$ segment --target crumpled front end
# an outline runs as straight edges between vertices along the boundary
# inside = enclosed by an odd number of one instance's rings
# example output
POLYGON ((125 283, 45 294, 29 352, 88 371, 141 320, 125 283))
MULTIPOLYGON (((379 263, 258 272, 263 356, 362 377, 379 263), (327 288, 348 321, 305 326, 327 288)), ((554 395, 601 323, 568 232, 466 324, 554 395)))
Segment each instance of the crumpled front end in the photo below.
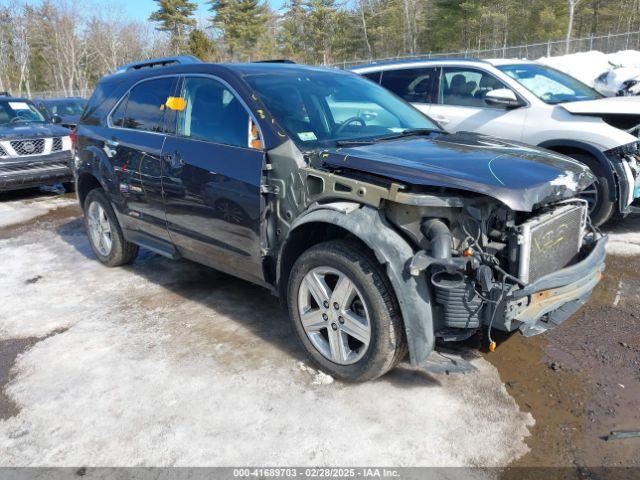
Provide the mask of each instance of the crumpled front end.
MULTIPOLYGON (((618 179, 619 199, 619 203, 620 212, 624 215, 630 213, 632 204, 640 199, 640 141, 618 147, 604 152, 605 156, 608 158, 618 179)), ((639 129, 636 133, 640 133, 639 129)))
MULTIPOLYGON (((511 332, 519 329, 526 336, 538 334, 562 323, 584 304, 601 278, 604 269, 606 236, 590 225, 586 203, 577 198, 548 205, 531 213, 516 212, 494 204, 465 205, 458 211, 441 209, 439 219, 427 214, 418 220, 423 249, 415 255, 409 265, 410 275, 425 275, 432 289, 435 335, 445 341, 464 340, 483 327, 511 332)), ((404 222, 403 228, 410 230, 409 223, 404 222)))

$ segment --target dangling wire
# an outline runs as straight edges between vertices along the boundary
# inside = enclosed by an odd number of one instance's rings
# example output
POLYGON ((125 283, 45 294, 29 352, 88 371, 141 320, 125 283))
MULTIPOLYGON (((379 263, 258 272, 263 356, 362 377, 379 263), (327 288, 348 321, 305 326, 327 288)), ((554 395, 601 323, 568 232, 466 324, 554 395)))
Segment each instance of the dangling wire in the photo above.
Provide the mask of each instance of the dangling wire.
POLYGON ((499 306, 504 298, 505 292, 506 279, 503 274, 501 292, 499 297, 497 301, 495 301, 491 317, 488 328, 489 351, 492 352, 495 350, 496 344, 493 340, 491 335, 492 325, 496 315, 497 310, 499 306))

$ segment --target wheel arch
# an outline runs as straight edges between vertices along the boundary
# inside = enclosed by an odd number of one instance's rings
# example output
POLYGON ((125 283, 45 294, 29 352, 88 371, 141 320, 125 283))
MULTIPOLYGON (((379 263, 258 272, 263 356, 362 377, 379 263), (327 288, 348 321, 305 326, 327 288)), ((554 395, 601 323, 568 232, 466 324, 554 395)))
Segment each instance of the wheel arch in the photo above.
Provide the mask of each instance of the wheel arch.
POLYGON ((104 151, 94 146, 90 146, 82 151, 81 157, 82 161, 76 174, 77 180, 77 195, 82 207, 87 194, 94 188, 102 187, 110 198, 117 193, 118 187, 113 167, 106 155, 104 151))
POLYGON ((403 237, 391 227, 378 209, 349 202, 340 202, 315 207, 294 222, 280 250, 276 270, 276 284, 282 299, 286 298, 286 288, 292 266, 300 254, 312 246, 330 239, 349 237, 354 238, 375 255, 379 263, 385 267, 387 275, 399 304, 407 339, 411 362, 414 366, 421 364, 433 350, 435 341, 429 288, 424 278, 409 275, 407 265, 415 252, 403 237))
POLYGON ((537 146, 562 154, 569 156, 573 153, 583 154, 592 157, 598 163, 604 167, 607 180, 614 188, 611 188, 609 192, 610 200, 615 202, 617 199, 617 194, 618 188, 614 171, 609 160, 603 152, 595 146, 587 143, 573 140, 562 139, 545 141, 537 146))
POLYGON ((84 203, 87 196, 90 191, 96 188, 102 188, 102 186, 98 179, 91 173, 87 172, 83 172, 78 174, 77 181, 77 196, 81 207, 84 207, 84 203))

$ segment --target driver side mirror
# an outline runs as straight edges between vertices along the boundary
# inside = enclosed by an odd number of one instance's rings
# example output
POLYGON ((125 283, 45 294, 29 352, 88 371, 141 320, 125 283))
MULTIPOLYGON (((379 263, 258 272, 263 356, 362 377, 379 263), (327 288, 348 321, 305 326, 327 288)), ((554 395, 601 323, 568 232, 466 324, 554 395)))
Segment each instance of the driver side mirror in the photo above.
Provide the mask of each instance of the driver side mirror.
POLYGON ((62 119, 59 114, 54 114, 51 118, 52 123, 54 124, 58 124, 62 123, 62 119))
POLYGON ((523 103, 520 101, 512 90, 505 88, 497 89, 490 91, 486 94, 484 99, 486 104, 490 106, 494 106, 508 108, 517 108, 523 106, 523 103))

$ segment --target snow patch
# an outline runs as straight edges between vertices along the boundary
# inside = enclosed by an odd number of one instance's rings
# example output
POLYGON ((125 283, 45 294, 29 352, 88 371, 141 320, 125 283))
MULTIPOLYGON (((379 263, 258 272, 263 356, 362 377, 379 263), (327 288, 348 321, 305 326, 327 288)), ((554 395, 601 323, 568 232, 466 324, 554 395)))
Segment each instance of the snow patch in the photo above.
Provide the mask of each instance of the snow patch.
POLYGON ((59 196, 53 197, 43 197, 28 201, 20 200, 0 202, 0 228, 6 227, 27 222, 36 218, 44 215, 55 209, 72 205, 77 204, 77 200, 74 198, 59 196))
POLYGON ((321 371, 312 368, 307 366, 302 362, 298 362, 298 366, 301 370, 310 374, 313 378, 312 383, 314 385, 328 385, 333 383, 334 381, 333 377, 321 371))
POLYGON ((605 230, 609 237, 607 244, 607 253, 612 255, 629 256, 635 256, 640 255, 640 215, 636 214, 632 214, 623 220, 612 225, 606 227, 605 230))
POLYGON ((613 96, 620 90, 624 81, 640 77, 640 51, 629 50, 608 54, 596 51, 583 52, 553 57, 542 57, 538 61, 568 74, 588 85, 594 87, 604 95, 613 96), (601 80, 597 79, 602 76, 601 80))
POLYGON ((3 274, 0 279, 4 302, 0 307, 0 332, 3 338, 43 336, 63 326, 67 329, 44 339, 19 356, 13 370, 14 378, 5 391, 20 409, 19 414, 0 423, 0 464, 4 466, 210 466, 245 465, 358 465, 503 466, 529 451, 524 440, 534 422, 530 414, 521 412, 504 387, 495 368, 481 358, 472 361, 478 372, 467 375, 434 376, 403 365, 377 381, 357 385, 341 383, 301 362, 304 356, 288 320, 276 301, 266 290, 188 262, 174 262, 146 253, 131 267, 108 269, 95 262, 79 220, 58 220, 51 231, 33 228, 0 243, 3 254, 3 274))

